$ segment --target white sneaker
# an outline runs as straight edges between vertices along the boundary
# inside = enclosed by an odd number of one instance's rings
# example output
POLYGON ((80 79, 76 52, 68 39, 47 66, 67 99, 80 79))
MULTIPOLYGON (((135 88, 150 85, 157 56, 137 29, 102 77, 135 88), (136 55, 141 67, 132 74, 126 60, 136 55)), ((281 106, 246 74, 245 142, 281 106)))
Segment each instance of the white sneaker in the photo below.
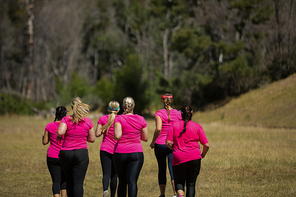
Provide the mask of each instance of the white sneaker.
POLYGON ((110 195, 108 191, 106 191, 103 193, 103 197, 109 197, 110 195))
POLYGON ((175 194, 171 197, 179 197, 177 196, 179 195, 175 194))

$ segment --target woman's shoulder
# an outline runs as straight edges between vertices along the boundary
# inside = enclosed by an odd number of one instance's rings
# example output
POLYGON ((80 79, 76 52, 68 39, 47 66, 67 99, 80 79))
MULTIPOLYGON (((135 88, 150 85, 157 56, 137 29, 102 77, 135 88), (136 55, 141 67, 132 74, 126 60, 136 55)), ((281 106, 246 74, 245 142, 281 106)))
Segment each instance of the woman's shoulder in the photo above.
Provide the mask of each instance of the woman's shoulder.
POLYGON ((155 116, 160 116, 166 114, 167 114, 167 113, 166 109, 160 109, 162 110, 157 110, 159 111, 155 112, 155 116))

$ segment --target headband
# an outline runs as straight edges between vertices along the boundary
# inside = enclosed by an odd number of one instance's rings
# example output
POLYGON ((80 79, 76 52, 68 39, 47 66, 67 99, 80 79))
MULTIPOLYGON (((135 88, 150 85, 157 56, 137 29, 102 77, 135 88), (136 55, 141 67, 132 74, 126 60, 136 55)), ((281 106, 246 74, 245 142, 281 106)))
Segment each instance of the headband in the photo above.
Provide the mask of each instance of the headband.
POLYGON ((120 110, 119 109, 120 107, 118 105, 118 107, 114 109, 114 108, 109 107, 109 110, 114 111, 120 110))
POLYGON ((172 99, 174 97, 171 95, 169 96, 163 95, 162 94, 161 98, 168 98, 172 99))

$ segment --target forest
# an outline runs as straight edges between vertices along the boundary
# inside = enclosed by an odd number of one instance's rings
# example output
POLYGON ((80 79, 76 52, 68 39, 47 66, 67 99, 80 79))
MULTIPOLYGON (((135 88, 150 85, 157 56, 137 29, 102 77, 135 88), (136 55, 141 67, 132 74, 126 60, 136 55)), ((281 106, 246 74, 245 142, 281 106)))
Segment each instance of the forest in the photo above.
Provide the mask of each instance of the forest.
POLYGON ((131 96, 136 100, 136 113, 147 114, 160 105, 160 94, 168 90, 174 94, 174 105, 178 107, 184 103, 192 105, 195 110, 204 110, 206 106, 247 92, 270 83, 287 77, 296 72, 296 2, 292 0, 108 0, 1 0, 0 8, 0 115, 13 113, 20 114, 30 114, 33 106, 40 109, 69 104, 72 98, 79 96, 95 110, 100 108, 113 99, 120 101, 126 96, 131 96))

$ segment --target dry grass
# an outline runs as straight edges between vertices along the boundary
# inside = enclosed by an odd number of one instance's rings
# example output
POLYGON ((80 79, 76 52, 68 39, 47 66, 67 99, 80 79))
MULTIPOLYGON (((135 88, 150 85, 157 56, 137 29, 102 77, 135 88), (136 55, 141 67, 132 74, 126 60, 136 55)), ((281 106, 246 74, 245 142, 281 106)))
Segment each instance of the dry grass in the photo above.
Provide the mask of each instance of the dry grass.
MULTIPOLYGON (((270 129, 257 127, 222 126, 221 124, 216 123, 214 124, 203 124, 204 129, 210 142, 211 147, 207 156, 202 162, 201 174, 199 175, 196 188, 198 196, 296 196, 296 156, 295 152, 296 148, 296 130, 288 129, 270 129)), ((10 118, 2 117, 0 121, 0 196, 4 197, 9 196, 21 197, 24 196, 37 196, 35 197, 51 196, 51 179, 46 164, 46 151, 48 146, 41 145, 41 138, 45 125, 52 120, 47 120, 24 117, 14 117, 10 118)), ((159 191, 157 183, 157 166, 153 150, 150 149, 149 142, 143 143, 145 160, 138 182, 139 189, 138 193, 138 197, 159 196, 159 191)), ((101 142, 101 138, 97 138, 97 141, 93 144, 89 144, 89 149, 90 163, 86 177, 84 188, 85 188, 85 196, 93 197, 102 195, 102 174, 99 156, 99 149, 101 142)), ((154 127, 154 122, 149 119, 148 123, 150 142, 154 127)), ((172 191, 169 184, 166 191, 168 196, 172 196, 172 191)), ((93 119, 93 124, 97 121, 93 119)))
POLYGON ((232 100, 224 106, 212 111, 204 112, 200 112, 195 114, 194 119, 200 122, 214 122, 234 124, 248 126, 255 126, 292 128, 296 128, 296 100, 295 102, 296 94, 296 74, 295 74, 283 80, 275 82, 269 85, 249 92, 239 97, 232 100))

